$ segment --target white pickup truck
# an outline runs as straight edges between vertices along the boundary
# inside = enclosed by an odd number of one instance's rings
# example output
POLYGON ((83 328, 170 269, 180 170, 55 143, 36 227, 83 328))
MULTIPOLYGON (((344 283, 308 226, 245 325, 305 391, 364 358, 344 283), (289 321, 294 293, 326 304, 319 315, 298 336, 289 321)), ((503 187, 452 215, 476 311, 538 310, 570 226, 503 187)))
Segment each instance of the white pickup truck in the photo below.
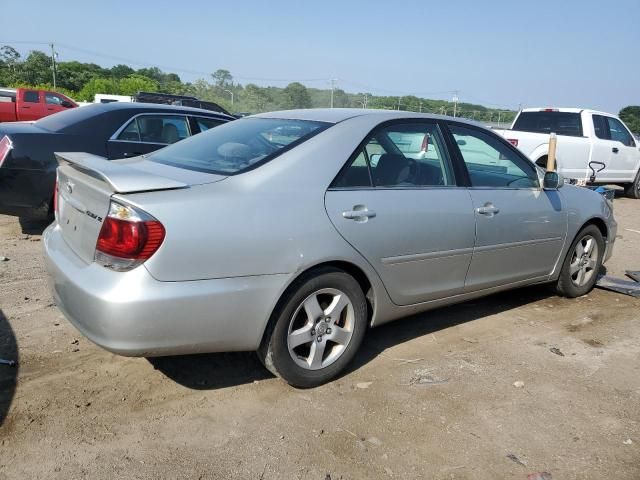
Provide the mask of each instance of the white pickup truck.
POLYGON ((557 169, 566 178, 575 179, 579 182, 589 182, 593 172, 589 167, 590 163, 597 172, 595 184, 617 184, 624 187, 627 195, 633 198, 640 198, 640 148, 630 131, 618 117, 612 114, 577 108, 527 108, 518 113, 510 130, 495 130, 542 167, 546 167, 549 139, 549 134, 554 131, 557 135, 557 169))

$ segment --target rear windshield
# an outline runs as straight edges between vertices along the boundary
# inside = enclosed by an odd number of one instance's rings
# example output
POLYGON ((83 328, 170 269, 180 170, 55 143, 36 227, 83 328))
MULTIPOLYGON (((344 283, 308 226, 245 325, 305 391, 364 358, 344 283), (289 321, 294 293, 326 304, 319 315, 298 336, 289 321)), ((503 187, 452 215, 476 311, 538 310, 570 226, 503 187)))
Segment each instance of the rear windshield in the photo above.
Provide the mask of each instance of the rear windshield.
POLYGON ((328 123, 311 121, 258 118, 247 118, 227 123, 152 153, 147 158, 153 161, 195 171, 226 175, 238 174, 268 162, 285 151, 298 145, 330 126, 328 123))
POLYGON ((513 130, 538 133, 549 133, 554 132, 559 135, 572 136, 583 136, 581 118, 579 113, 544 111, 537 112, 521 112, 512 128, 513 130))

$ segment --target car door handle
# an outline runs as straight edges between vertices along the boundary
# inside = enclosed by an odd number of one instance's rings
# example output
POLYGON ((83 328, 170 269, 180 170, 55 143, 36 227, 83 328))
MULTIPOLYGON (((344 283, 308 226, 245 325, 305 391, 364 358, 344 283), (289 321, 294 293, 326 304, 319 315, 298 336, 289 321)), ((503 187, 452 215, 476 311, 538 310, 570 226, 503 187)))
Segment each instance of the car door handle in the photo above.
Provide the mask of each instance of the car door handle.
POLYGON ((353 210, 347 211, 342 212, 343 218, 353 220, 357 222, 366 222, 370 218, 377 216, 375 212, 371 210, 368 210, 365 206, 361 205, 357 205, 353 207, 353 210))
POLYGON ((613 153, 618 153, 619 151, 620 150, 616 147, 613 147, 612 150, 613 153))
POLYGON ((499 213, 500 210, 496 207, 491 204, 486 204, 485 206, 476 208, 476 212, 483 215, 492 216, 495 214, 499 213))

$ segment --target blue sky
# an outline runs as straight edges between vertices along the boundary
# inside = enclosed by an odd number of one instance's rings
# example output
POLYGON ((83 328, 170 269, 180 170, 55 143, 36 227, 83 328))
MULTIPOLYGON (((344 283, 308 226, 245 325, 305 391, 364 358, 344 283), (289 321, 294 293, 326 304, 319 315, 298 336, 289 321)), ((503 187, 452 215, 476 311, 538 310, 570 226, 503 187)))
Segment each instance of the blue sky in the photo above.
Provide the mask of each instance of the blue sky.
MULTIPOLYGON (((387 95, 420 95, 425 97, 450 99, 456 89, 461 100, 502 108, 517 108, 520 103, 526 106, 580 106, 616 112, 623 106, 640 103, 640 0, 597 1, 426 1, 277 1, 236 0, 232 1, 117 1, 56 1, 2 0, 0 23, 0 44, 15 42, 56 42, 61 60, 91 61, 106 66, 121 63, 155 66, 178 73, 185 81, 193 80, 219 68, 227 68, 240 83, 283 85, 295 80, 316 87, 327 87, 331 78, 336 78, 338 86, 350 92, 364 91, 387 95)), ((22 52, 46 46, 13 43, 22 52)))

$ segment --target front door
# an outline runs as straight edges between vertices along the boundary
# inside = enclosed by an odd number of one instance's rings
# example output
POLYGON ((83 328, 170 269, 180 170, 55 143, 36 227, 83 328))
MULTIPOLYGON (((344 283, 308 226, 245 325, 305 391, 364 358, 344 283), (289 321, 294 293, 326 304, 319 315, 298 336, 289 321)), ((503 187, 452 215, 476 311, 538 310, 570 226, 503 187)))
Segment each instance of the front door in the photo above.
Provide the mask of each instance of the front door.
POLYGON ((326 194, 325 202, 328 215, 338 231, 378 272, 393 302, 399 305, 408 305, 457 294, 462 292, 474 245, 475 221, 470 197, 467 189, 457 186, 441 132, 435 123, 405 122, 391 124, 375 129, 340 174, 326 194))
POLYGON ((530 279, 542 278, 552 272, 561 252, 566 235, 567 213, 557 189, 549 191, 541 189, 535 165, 520 154, 505 141, 474 127, 451 124, 449 128, 468 171, 471 184, 469 190, 476 220, 476 239, 474 251, 466 281, 466 291, 473 291, 530 279))

